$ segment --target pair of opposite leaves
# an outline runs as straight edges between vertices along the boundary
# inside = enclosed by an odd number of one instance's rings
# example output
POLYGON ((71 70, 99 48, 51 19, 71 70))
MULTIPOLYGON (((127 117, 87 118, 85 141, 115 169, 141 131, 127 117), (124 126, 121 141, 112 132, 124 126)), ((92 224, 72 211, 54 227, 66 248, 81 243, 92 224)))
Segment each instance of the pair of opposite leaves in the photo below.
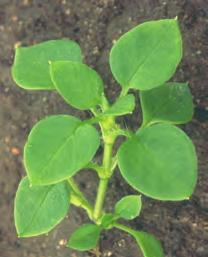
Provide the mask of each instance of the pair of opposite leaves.
MULTIPOLYGON (((172 76, 182 56, 182 43, 179 28, 176 20, 159 20, 161 21, 148 22, 138 26, 121 37, 112 49, 110 56, 110 65, 114 76, 124 89, 134 88, 141 90, 141 101, 145 125, 161 122, 166 122, 176 124, 184 123, 191 119, 193 108, 191 97, 187 85, 176 83, 167 84, 160 86, 172 76)), ((169 200, 180 200, 188 198, 193 191, 196 181, 196 159, 194 147, 188 137, 179 129, 171 125, 161 124, 143 129, 122 145, 118 153, 119 166, 124 177, 128 183, 141 192, 156 199, 169 200)), ((13 76, 17 83, 25 88, 34 89, 56 89, 69 104, 80 109, 88 109, 100 104, 102 100, 103 84, 98 74, 81 62, 81 52, 79 47, 76 43, 66 40, 51 41, 28 48, 21 48, 17 49, 13 72, 13 76)), ((93 127, 82 123, 74 117, 62 115, 50 117, 38 123, 31 132, 25 148, 25 165, 32 184, 48 184, 55 183, 75 174, 81 168, 91 160, 99 145, 99 135, 93 127)), ((108 115, 121 115, 132 111, 134 107, 134 99, 132 95, 122 97, 114 106, 114 110, 108 115)))
MULTIPOLYGON (((110 229, 114 227, 114 223, 118 219, 122 218, 127 220, 131 220, 139 216, 141 209, 142 205, 140 196, 131 195, 124 197, 116 203, 113 214, 104 214, 101 220, 101 225, 91 224, 85 224, 78 228, 71 236, 68 242, 68 247, 79 250, 84 251, 94 248, 97 244, 101 233, 103 229, 110 229)), ((153 236, 145 232, 139 232, 129 228, 121 225, 123 230, 130 234, 137 242, 142 252, 145 257, 151 257, 155 256, 160 257, 164 257, 164 255, 160 242, 153 236)))
MULTIPOLYGON (((70 191, 65 182, 61 182, 57 184, 46 186, 34 186, 29 189, 29 180, 25 177, 20 184, 16 198, 15 215, 15 221, 19 237, 26 237, 39 235, 48 232, 66 216, 70 206, 70 191), (31 209, 31 201, 32 201, 36 204, 31 209), (47 218, 52 216, 54 218, 47 218)), ((108 229, 108 226, 112 224, 112 222, 120 218, 123 218, 129 220, 133 219, 139 215, 141 210, 141 197, 132 195, 122 198, 115 206, 115 214, 105 214, 102 219, 100 226, 93 224, 85 224, 78 228, 71 236, 68 242, 68 247, 81 251, 85 251, 96 247, 101 233, 103 229, 108 229)), ((149 257, 155 256, 160 257, 164 257, 164 255, 160 242, 153 236, 145 232, 138 232, 129 228, 128 231, 135 239, 143 252, 144 256, 149 257)))

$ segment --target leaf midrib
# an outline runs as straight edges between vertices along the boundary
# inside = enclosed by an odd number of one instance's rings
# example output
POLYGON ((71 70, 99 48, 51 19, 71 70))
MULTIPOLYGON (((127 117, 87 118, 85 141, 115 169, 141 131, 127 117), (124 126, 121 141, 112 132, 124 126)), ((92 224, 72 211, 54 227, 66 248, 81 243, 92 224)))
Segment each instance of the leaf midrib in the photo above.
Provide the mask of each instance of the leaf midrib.
POLYGON ((24 234, 26 231, 27 233, 28 228, 32 225, 33 228, 32 222, 33 224, 33 222, 39 211, 43 205, 49 193, 53 188, 53 186, 50 186, 49 188, 44 195, 42 200, 41 201, 39 205, 34 212, 31 218, 30 222, 28 222, 28 223, 22 231, 21 234, 25 235, 24 234))
POLYGON ((81 125, 80 123, 74 130, 72 134, 71 132, 69 136, 68 136, 61 142, 59 147, 55 150, 49 159, 46 164, 42 165, 45 167, 40 168, 39 171, 39 173, 42 175, 38 178, 40 179, 44 177, 44 173, 47 169, 50 164, 56 157, 59 153, 75 135, 75 134, 77 130, 81 125))
POLYGON ((128 87, 130 87, 130 84, 131 82, 134 78, 138 72, 141 68, 143 65, 144 67, 144 65, 154 53, 161 44, 163 41, 163 39, 161 39, 158 41, 157 42, 148 56, 145 56, 141 62, 139 62, 136 68, 128 80, 127 85, 128 83, 128 87))

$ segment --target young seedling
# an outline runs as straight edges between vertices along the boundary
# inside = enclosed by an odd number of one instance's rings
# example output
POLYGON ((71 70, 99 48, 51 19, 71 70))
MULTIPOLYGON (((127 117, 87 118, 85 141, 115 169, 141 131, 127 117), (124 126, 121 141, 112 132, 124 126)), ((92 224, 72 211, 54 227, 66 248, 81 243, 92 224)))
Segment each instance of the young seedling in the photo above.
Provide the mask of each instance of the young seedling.
POLYGON ((134 237, 145 257, 163 257, 164 253, 158 240, 152 235, 142 231, 137 231, 121 223, 124 220, 131 220, 138 217, 142 208, 141 194, 157 200, 175 201, 188 200, 194 190, 197 178, 197 160, 195 150, 191 140, 182 130, 174 125, 186 123, 192 119, 193 111, 192 97, 187 83, 167 82, 173 75, 182 57, 182 41, 177 19, 166 19, 155 21, 146 22, 134 28, 122 36, 115 44, 110 53, 110 66, 113 76, 121 86, 121 94, 114 103, 109 103, 104 93, 102 80, 96 71, 84 64, 79 46, 75 42, 67 40, 52 40, 29 47, 17 47, 12 73, 14 80, 20 87, 30 90, 56 90, 69 105, 81 110, 90 110, 93 116, 89 119, 82 121, 75 117, 66 114, 49 116, 40 121, 32 128, 24 148, 24 164, 27 175, 20 183, 16 194, 14 216, 17 233, 19 237, 31 237, 47 233, 65 218, 71 204, 86 209, 90 222, 79 227, 69 238, 67 246, 80 251, 87 251, 97 247, 100 235, 104 230, 119 229, 128 233, 134 237), (113 174, 117 164, 123 177, 127 183, 135 189, 135 195, 124 196, 120 201, 116 203, 111 213, 106 213, 103 207, 108 183, 113 174), (94 170, 99 178, 99 182, 96 199, 94 205, 86 198, 72 176, 86 168, 94 170), (129 89, 139 90, 143 121, 136 131, 130 131, 121 127, 116 121, 116 117, 133 113, 135 106, 134 94, 129 94, 129 89), (92 160, 101 143, 103 147, 103 156, 102 163, 92 160), (114 142, 120 136, 124 136, 125 140, 115 153, 114 142), (100 130, 95 129, 94 124, 99 124, 100 130))

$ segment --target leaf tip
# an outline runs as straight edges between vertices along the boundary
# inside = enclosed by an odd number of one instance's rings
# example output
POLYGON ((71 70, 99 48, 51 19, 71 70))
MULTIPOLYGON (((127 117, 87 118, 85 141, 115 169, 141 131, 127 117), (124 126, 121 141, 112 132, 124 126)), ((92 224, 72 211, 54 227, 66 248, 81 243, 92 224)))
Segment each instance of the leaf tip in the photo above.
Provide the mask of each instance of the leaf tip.
POLYGON ((178 17, 177 15, 174 19, 174 20, 178 21, 178 17))

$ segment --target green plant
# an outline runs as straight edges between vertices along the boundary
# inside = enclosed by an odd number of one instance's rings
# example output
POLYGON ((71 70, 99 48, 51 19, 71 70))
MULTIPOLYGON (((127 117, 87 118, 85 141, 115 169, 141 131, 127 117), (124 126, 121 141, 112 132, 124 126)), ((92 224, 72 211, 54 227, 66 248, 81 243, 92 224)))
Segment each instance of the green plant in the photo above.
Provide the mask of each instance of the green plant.
POLYGON ((33 46, 17 48, 12 72, 15 82, 21 87, 26 89, 49 90, 56 90, 69 105, 81 110, 91 110, 93 117, 83 121, 70 115, 53 115, 42 120, 35 125, 29 135, 24 148, 24 163, 27 175, 20 183, 16 195, 14 212, 16 229, 19 237, 29 237, 47 233, 57 225, 67 214, 71 204, 85 209, 92 223, 82 225, 73 233, 68 242, 67 246, 77 250, 86 251, 96 247, 101 231, 118 228, 132 235, 141 249, 145 257, 162 257, 164 254, 160 243, 153 235, 132 229, 120 223, 120 219, 130 220, 139 216, 142 204, 140 195, 130 195, 123 198, 117 203, 111 213, 106 213, 103 208, 108 183, 118 163, 119 168, 124 179, 138 192, 154 199, 176 201, 189 199, 194 189, 197 178, 197 160, 195 150, 191 141, 185 133, 174 125, 186 123, 192 119, 193 111, 192 98, 187 83, 167 82, 174 73, 182 57, 182 41, 177 19, 168 19, 164 20, 146 22, 136 27, 125 34, 115 43, 110 54, 110 64, 111 70, 116 80, 121 86, 121 94, 111 105, 104 94, 102 78, 95 71, 82 62, 82 57, 80 49, 76 43, 68 40, 53 40, 33 46), (86 168, 94 170, 99 178, 99 184, 94 207, 80 190, 73 177, 78 171, 86 168), (129 89, 140 90, 140 99, 143 116, 143 122, 140 128, 135 132, 122 128, 116 121, 116 117, 132 113, 135 107, 135 101, 134 94, 128 94, 129 89), (94 162, 93 158, 100 144, 100 134, 93 125, 99 123, 102 137, 103 153, 102 163, 94 162), (126 138, 115 154, 113 148, 115 141, 120 136, 126 138))

